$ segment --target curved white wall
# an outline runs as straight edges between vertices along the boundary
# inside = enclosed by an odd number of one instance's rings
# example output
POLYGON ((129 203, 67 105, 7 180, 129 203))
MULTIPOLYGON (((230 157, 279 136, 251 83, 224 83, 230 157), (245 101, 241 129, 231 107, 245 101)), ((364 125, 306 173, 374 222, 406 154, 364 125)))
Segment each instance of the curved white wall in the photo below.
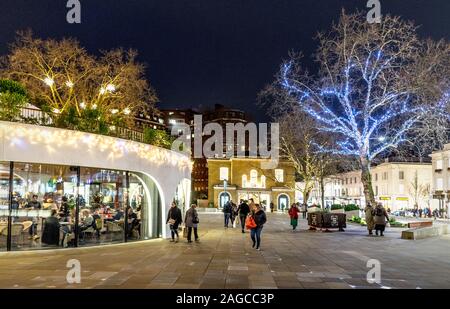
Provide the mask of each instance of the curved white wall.
MULTIPOLYGON (((192 165, 189 157, 169 150, 141 143, 105 136, 69 130, 0 121, 0 161, 8 161, 93 167, 145 173, 154 180, 160 192, 163 207, 162 216, 162 226, 166 227, 166 217, 170 204, 174 197, 178 185, 185 179, 191 180, 191 171, 192 165)), ((169 229, 165 228, 163 232, 163 237, 167 237, 169 229)))

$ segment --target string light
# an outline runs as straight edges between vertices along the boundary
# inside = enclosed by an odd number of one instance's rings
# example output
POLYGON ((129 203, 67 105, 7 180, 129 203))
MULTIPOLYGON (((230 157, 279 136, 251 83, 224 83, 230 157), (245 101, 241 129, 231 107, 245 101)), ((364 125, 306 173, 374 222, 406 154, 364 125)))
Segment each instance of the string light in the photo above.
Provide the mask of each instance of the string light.
POLYGON ((99 91, 100 94, 102 95, 106 93, 106 89, 103 87, 101 87, 99 91))
POLYGON ((65 85, 69 88, 72 88, 74 85, 74 83, 70 81, 66 81, 65 85))
POLYGON ((106 90, 111 93, 115 91, 116 89, 115 85, 111 84, 109 84, 106 86, 106 90))
POLYGON ((44 80, 44 82, 47 86, 52 87, 54 83, 54 80, 52 78, 48 77, 47 76, 44 80))
POLYGON ((77 151, 82 147, 86 152, 97 151, 107 153, 110 160, 115 160, 122 159, 132 154, 136 155, 137 157, 157 166, 161 166, 168 165, 177 167, 181 171, 192 171, 192 162, 188 156, 166 149, 142 143, 105 136, 70 130, 43 127, 32 125, 28 125, 6 122, 0 122, 0 129, 4 132, 8 132, 5 137, 11 146, 25 148, 27 144, 39 145, 45 148, 52 153, 57 153, 58 149, 65 151, 77 151))
POLYGON ((394 59, 385 55, 381 50, 369 54, 361 66, 354 64, 352 59, 348 60, 343 72, 336 77, 336 81, 330 82, 321 82, 317 88, 312 87, 293 77, 292 69, 294 65, 293 61, 282 64, 280 85, 290 95, 295 98, 298 104, 302 106, 303 110, 313 118, 317 120, 319 129, 325 132, 337 133, 335 139, 337 147, 331 148, 316 145, 319 151, 336 154, 358 156, 364 155, 370 160, 390 148, 395 148, 406 140, 406 133, 429 113, 445 117, 450 120, 450 115, 445 113, 449 105, 449 90, 445 93, 443 97, 434 107, 424 106, 411 106, 409 93, 394 90, 382 92, 382 95, 376 98, 370 97, 377 91, 377 79, 382 71, 386 69, 394 59), (395 130, 386 130, 394 120, 400 123, 395 130), (356 85, 356 90, 352 89, 352 84, 356 85), (365 82, 365 87, 361 85, 361 81, 365 82))
POLYGON ((129 115, 131 112, 132 111, 128 108, 125 108, 123 112, 124 112, 125 115, 129 115))
POLYGON ((85 102, 81 102, 80 105, 81 108, 84 109, 86 108, 86 103, 85 102))
POLYGON ((94 110, 97 109, 97 104, 94 103, 92 106, 93 111, 94 110))
POLYGON ((116 114, 120 111, 117 109, 112 109, 111 112, 112 114, 116 114))

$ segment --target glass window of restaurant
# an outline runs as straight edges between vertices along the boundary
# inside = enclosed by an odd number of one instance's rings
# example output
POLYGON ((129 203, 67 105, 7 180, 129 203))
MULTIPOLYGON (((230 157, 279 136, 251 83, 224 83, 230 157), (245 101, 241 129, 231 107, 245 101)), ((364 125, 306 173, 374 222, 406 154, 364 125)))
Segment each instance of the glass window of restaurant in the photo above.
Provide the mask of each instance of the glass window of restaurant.
POLYGON ((10 178, 10 162, 2 162, 0 166, 0 251, 6 251, 9 242, 11 250, 23 250, 80 246, 88 246, 161 237, 161 203, 158 189, 152 179, 144 174, 84 167, 23 163, 13 163, 13 178, 10 178), (9 199, 11 182, 12 181, 11 200, 9 199), (10 226, 10 235, 8 235, 8 226, 10 226))
POLYGON ((7 246, 8 223, 9 205, 9 178, 10 162, 0 162, 0 252, 6 250, 7 246))

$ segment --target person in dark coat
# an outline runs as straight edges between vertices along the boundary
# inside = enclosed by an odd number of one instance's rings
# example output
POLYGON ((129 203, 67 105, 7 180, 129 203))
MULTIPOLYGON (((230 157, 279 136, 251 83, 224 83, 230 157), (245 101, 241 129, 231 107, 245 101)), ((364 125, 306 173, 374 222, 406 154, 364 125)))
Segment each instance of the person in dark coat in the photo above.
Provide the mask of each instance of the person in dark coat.
POLYGON ((228 228, 229 222, 232 215, 232 207, 231 200, 229 201, 227 201, 223 207, 224 219, 224 227, 227 228, 228 228))
POLYGON ((198 232, 198 225, 199 221, 198 214, 196 210, 196 205, 192 204, 190 208, 186 213, 185 220, 185 224, 188 229, 187 236, 188 243, 190 243, 193 241, 191 240, 192 228, 194 231, 195 241, 199 241, 198 232))
POLYGON ((379 232, 380 232, 380 236, 384 236, 383 233, 385 229, 386 223, 389 219, 388 215, 385 209, 381 203, 378 203, 375 209, 374 210, 374 220, 376 233, 377 237, 379 232))
POLYGON ((252 214, 252 216, 256 224, 256 227, 251 229, 251 238, 253 242, 253 246, 251 247, 255 248, 255 245, 257 250, 260 250, 261 240, 261 234, 263 227, 267 220, 267 218, 265 212, 264 212, 259 204, 254 204, 254 208, 252 214))
POLYGON ((51 215, 51 216, 45 219, 45 222, 43 230, 42 239, 42 243, 49 245, 58 245, 59 243, 60 230, 60 226, 58 218, 56 216, 56 210, 52 210, 51 215))
POLYGON ((172 236, 171 242, 178 242, 179 238, 178 229, 179 226, 182 222, 182 217, 181 210, 177 207, 176 203, 173 202, 167 216, 167 219, 166 224, 169 224, 169 226, 171 233, 171 238, 172 236), (175 237, 176 235, 176 239, 175 241, 175 237))
POLYGON ((250 212, 250 208, 248 204, 243 200, 241 200, 241 202, 238 208, 238 212, 240 220, 242 231, 242 233, 245 233, 245 221, 247 217, 247 216, 250 212))

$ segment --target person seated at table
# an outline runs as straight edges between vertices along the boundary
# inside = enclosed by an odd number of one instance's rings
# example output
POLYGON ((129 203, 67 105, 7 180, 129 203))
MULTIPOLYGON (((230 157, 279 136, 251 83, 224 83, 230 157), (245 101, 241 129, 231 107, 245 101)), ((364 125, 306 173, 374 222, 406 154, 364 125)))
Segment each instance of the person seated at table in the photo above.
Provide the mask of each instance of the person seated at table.
MULTIPOLYGON (((36 210, 40 210, 42 208, 41 204, 38 200, 38 195, 34 194, 33 193, 31 201, 28 202, 24 207, 28 210, 32 209, 36 210)), ((32 224, 30 227, 29 232, 30 236, 29 239, 37 240, 39 237, 37 234, 38 219, 35 215, 33 218, 32 216, 32 224)))
POLYGON ((131 207, 129 207, 127 217, 128 237, 132 237, 133 233, 133 230, 137 230, 135 231, 140 232, 135 228, 139 225, 139 220, 137 219, 137 215, 133 210, 131 207))
POLYGON ((92 216, 94 221, 92 226, 95 230, 97 234, 97 237, 100 237, 100 232, 101 226, 97 226, 97 220, 102 220, 101 215, 100 217, 99 210, 97 209, 95 209, 93 214, 92 216))
POLYGON ((64 222, 69 222, 70 212, 70 210, 68 202, 68 198, 65 196, 63 196, 61 205, 59 209, 59 216, 61 221, 64 222))
POLYGON ((95 221, 93 217, 88 209, 85 209, 81 210, 81 217, 79 229, 80 233, 80 238, 83 238, 84 234, 83 232, 90 228, 94 228, 95 221))
POLYGON ((124 217, 124 213, 121 209, 117 209, 117 211, 115 215, 114 214, 113 219, 114 221, 118 221, 120 220, 124 217))
POLYGON ((57 211, 52 209, 50 217, 46 218, 45 221, 42 236, 42 243, 49 245, 58 245, 59 243, 60 229, 60 224, 58 218, 56 217, 57 211))

